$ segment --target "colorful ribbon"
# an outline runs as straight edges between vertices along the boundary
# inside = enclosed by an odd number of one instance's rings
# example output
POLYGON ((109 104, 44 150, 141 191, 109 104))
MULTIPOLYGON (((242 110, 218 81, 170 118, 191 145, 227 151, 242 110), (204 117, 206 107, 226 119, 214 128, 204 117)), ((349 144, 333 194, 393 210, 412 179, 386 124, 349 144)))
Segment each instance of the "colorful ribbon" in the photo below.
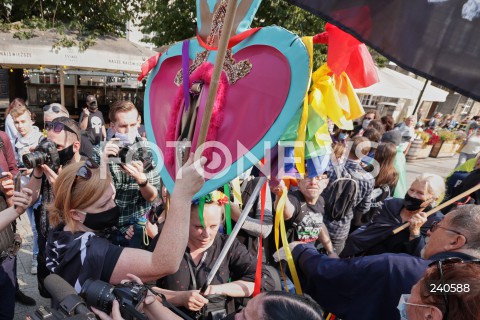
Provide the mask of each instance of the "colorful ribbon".
POLYGON ((261 291, 262 276, 263 256, 262 248, 263 246, 263 226, 265 207, 267 187, 267 182, 265 182, 261 190, 261 196, 260 194, 261 203, 260 226, 259 246, 258 249, 257 261, 255 277, 255 282, 253 295, 254 297, 260 293, 261 291))
MULTIPOLYGON (((285 224, 284 217, 284 210, 287 198, 287 191, 286 187, 283 187, 283 191, 277 205, 275 219, 275 227, 274 231, 275 241, 277 252, 279 251, 279 237, 281 234, 282 244, 286 257, 287 263, 289 267, 291 276, 294 283, 295 289, 297 294, 303 294, 301 286, 291 252, 288 244, 288 240, 286 234, 285 224)), ((287 287, 285 284, 286 291, 289 292, 287 287)), ((281 269, 282 273, 284 271, 281 269)))
MULTIPOLYGON (((230 235, 232 231, 231 209, 230 203, 231 202, 227 202, 225 205, 225 209, 226 227, 226 231, 227 235, 230 235)), ((224 193, 229 200, 230 198, 230 189, 228 183, 224 185, 224 193)))

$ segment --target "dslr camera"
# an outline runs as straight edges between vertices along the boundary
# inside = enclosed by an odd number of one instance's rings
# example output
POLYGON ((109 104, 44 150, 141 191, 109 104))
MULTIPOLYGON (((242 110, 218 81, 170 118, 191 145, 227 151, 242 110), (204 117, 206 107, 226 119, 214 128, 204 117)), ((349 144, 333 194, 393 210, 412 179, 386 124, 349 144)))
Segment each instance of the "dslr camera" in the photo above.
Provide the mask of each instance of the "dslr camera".
POLYGON ((143 302, 149 289, 145 286, 134 282, 129 282, 114 286, 100 280, 96 280, 88 279, 84 284, 80 293, 81 296, 89 307, 94 307, 107 313, 110 314, 112 310, 112 304, 115 299, 119 302, 120 310, 122 317, 127 320, 136 319, 145 319, 145 316, 140 313, 137 309, 143 302))
POLYGON ((22 160, 26 168, 31 169, 45 164, 50 167, 53 171, 57 172, 60 166, 60 160, 56 144, 48 139, 42 139, 38 145, 32 153, 27 154, 23 155, 22 160))
POLYGON ((129 143, 124 141, 112 140, 112 143, 116 144, 119 148, 119 153, 115 156, 110 156, 110 158, 119 158, 121 164, 126 164, 133 160, 142 162, 144 167, 144 171, 146 172, 150 171, 153 167, 153 161, 151 156, 146 148, 141 147, 137 147, 137 145, 129 143))

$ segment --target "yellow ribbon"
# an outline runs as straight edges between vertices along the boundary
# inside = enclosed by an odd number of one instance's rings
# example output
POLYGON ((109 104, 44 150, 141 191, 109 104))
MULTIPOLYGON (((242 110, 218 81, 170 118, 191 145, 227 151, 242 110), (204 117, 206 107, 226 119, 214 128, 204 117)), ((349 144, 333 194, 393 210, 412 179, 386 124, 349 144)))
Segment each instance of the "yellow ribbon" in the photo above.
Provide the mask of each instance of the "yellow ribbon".
MULTIPOLYGON (((241 209, 243 204, 242 200, 240 182, 239 177, 237 177, 231 181, 232 191, 234 198, 234 199, 233 203, 237 205, 239 205, 239 206, 241 209)), ((247 181, 244 182, 247 183, 247 181)))
MULTIPOLYGON (((301 176, 305 174, 305 146, 306 134, 308 119, 308 105, 309 100, 308 95, 309 89, 307 88, 304 99, 303 103, 303 107, 302 114, 298 129, 297 134, 296 144, 294 148, 294 156, 300 160, 296 164, 297 169, 301 176)), ((313 37, 303 37, 302 40, 306 47, 307 51, 309 55, 310 63, 309 67, 310 71, 309 84, 310 85, 311 78, 311 74, 313 67, 313 37)))
MULTIPOLYGON (((292 278, 296 291, 296 293, 301 295, 303 294, 301 286, 291 252, 288 244, 288 240, 286 234, 285 224, 284 217, 284 210, 286 202, 287 196, 287 188, 283 186, 283 191, 277 205, 275 217, 275 227, 274 231, 275 241, 277 252, 279 251, 279 237, 281 234, 282 244, 283 248, 286 255, 287 264, 288 264, 292 278)), ((288 289, 286 285, 285 287, 288 292, 288 289)))

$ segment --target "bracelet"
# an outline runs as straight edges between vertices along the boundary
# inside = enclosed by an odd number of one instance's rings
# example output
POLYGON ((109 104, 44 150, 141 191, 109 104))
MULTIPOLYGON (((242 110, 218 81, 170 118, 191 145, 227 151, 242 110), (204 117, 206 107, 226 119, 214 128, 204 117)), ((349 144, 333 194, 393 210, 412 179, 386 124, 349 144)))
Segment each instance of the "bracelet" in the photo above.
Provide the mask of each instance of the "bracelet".
POLYGON ((141 188, 147 186, 148 182, 148 178, 144 181, 146 182, 141 183, 138 183, 138 186, 141 188))
POLYGON ((36 179, 42 179, 43 175, 43 174, 40 176, 36 176, 32 171, 32 176, 36 179))

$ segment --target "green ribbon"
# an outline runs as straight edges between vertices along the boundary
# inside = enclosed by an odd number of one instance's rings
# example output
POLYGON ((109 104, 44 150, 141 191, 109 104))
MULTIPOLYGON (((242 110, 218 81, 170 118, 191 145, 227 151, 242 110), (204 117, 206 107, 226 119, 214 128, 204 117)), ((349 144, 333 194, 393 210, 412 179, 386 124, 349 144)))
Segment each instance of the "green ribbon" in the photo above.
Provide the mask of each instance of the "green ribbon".
POLYGON ((199 205, 198 209, 199 213, 199 219, 201 224, 203 228, 205 228, 204 217, 203 213, 204 209, 205 201, 205 197, 203 196, 199 198, 199 205))
MULTIPOLYGON (((226 229, 227 235, 230 235, 232 231, 231 211, 230 202, 227 202, 225 206, 226 225, 226 229)), ((227 197, 229 201, 230 199, 230 190, 229 185, 228 183, 224 185, 224 193, 227 197)))

